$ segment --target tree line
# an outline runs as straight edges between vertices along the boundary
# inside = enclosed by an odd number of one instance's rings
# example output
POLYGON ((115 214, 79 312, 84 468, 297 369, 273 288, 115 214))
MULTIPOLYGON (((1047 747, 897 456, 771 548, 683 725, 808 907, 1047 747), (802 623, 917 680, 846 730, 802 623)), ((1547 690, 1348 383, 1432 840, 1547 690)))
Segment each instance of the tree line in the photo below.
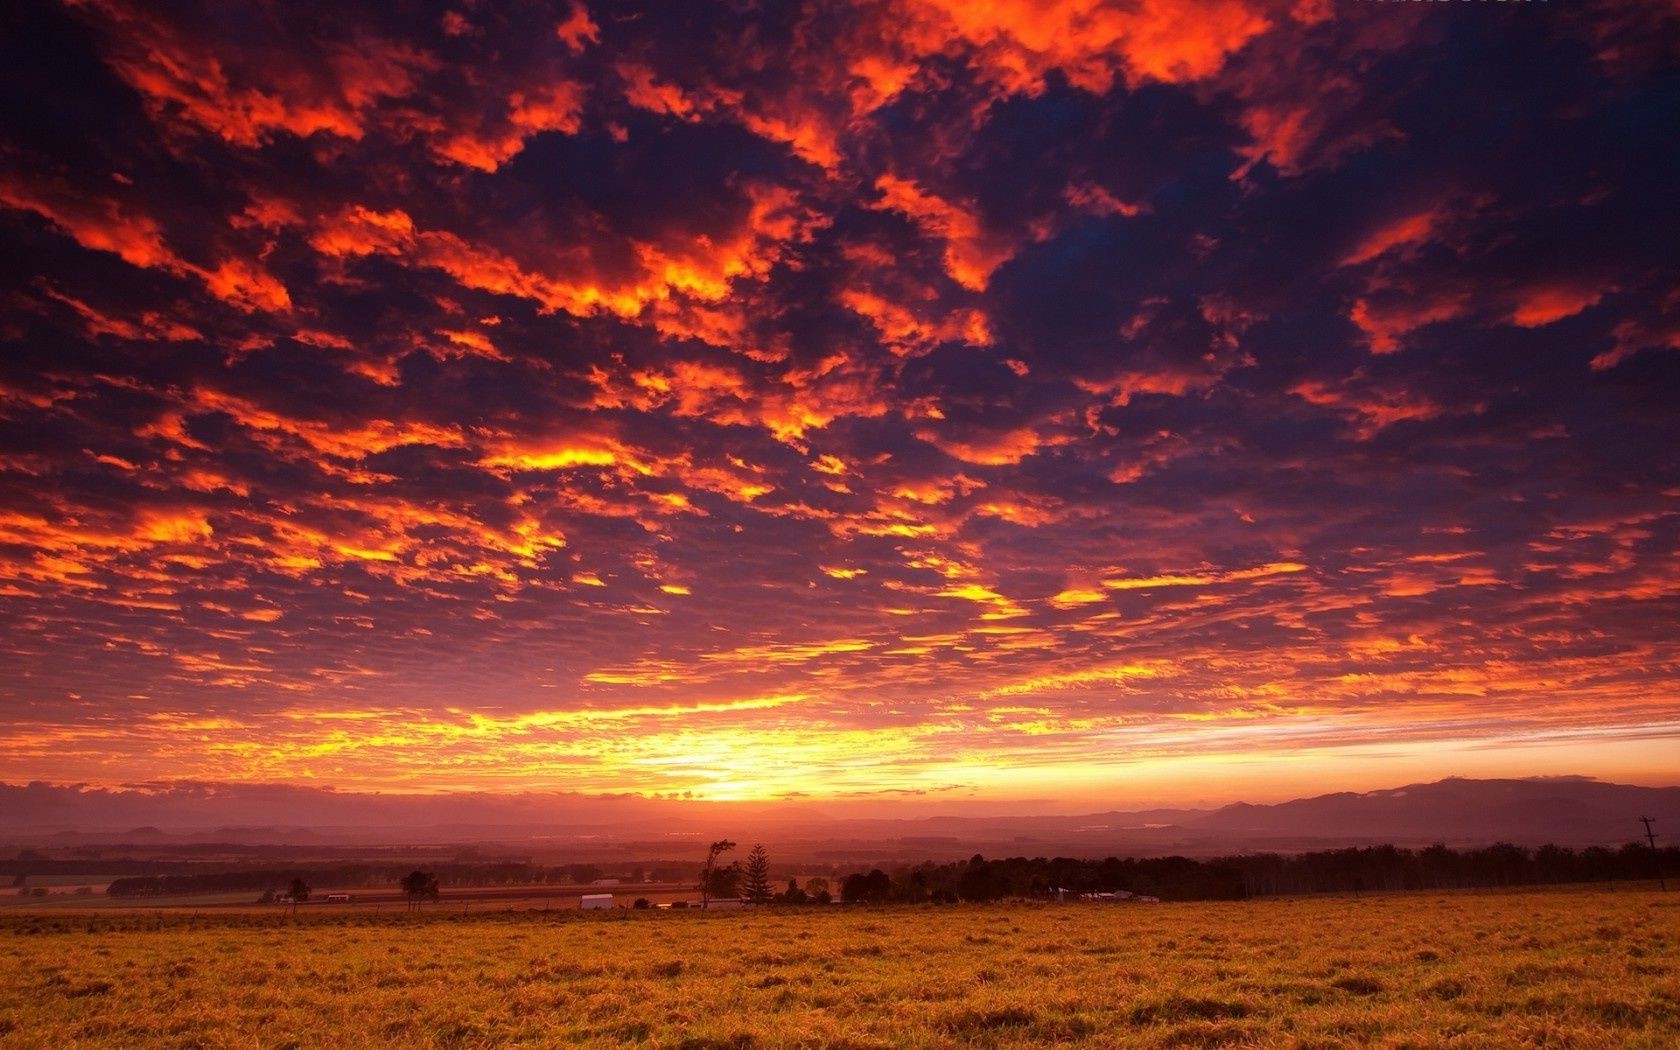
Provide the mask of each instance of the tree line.
POLYGON ((902 866, 889 873, 879 868, 850 874, 840 881, 841 901, 927 903, 1051 897, 1120 891, 1172 901, 1245 899, 1250 897, 1320 893, 1506 887, 1571 883, 1656 880, 1659 872, 1680 872, 1680 847, 1656 851, 1632 842, 1618 849, 1591 847, 1579 850, 1551 845, 1532 849, 1503 843, 1477 849, 1455 850, 1440 844, 1417 850, 1384 845, 1294 854, 1246 854, 1204 859, 1170 857, 1092 860, 1018 857, 990 861, 978 854, 967 861, 902 866))
MULTIPOLYGON (((1655 879, 1659 870, 1680 875, 1680 847, 1657 850, 1631 843, 1618 849, 1545 846, 1533 849, 1507 844, 1459 851, 1440 845, 1419 849, 1379 846, 1293 854, 1248 854, 1202 859, 1180 857, 1083 859, 1018 857, 990 860, 978 855, 966 861, 921 863, 847 874, 831 887, 826 879, 813 879, 803 887, 785 876, 775 880, 765 848, 756 845, 744 862, 722 863, 736 843, 725 840, 712 844, 698 884, 702 900, 743 899, 753 903, 827 903, 835 893, 844 902, 929 902, 982 901, 1121 891, 1168 900, 1213 900, 1316 893, 1492 887, 1655 879)), ((404 880, 402 868, 359 864, 123 877, 111 882, 106 892, 113 898, 279 890, 297 879, 316 886, 389 887, 404 880)), ((594 881, 601 869, 589 865, 540 866, 514 863, 434 866, 425 873, 432 886, 489 886, 594 881)), ((654 881, 679 882, 692 878, 693 869, 670 866, 642 872, 654 881)))
MULTIPOLYGON (((388 886, 398 881, 406 869, 390 864, 343 864, 339 865, 182 872, 125 877, 114 880, 106 892, 111 896, 152 896, 260 890, 284 886, 293 878, 302 878, 314 885, 372 888, 388 886)), ((593 864, 539 865, 523 862, 495 862, 491 863, 431 865, 427 870, 443 885, 455 887, 483 887, 586 884, 603 877, 603 869, 593 864)), ((683 882, 690 876, 688 867, 670 864, 658 867, 639 868, 630 876, 632 881, 683 882)), ((53 873, 47 864, 36 864, 29 871, 42 874, 53 873)), ((89 864, 90 871, 100 874, 98 864, 89 864)))

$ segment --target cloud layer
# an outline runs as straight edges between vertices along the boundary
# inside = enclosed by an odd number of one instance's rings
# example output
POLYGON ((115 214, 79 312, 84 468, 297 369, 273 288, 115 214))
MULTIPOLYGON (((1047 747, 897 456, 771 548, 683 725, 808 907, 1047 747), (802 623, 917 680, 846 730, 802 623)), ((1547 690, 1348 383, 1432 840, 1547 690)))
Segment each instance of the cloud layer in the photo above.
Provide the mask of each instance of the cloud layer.
POLYGON ((1111 784, 1175 762, 1372 748, 1395 754, 1555 743, 1576 771, 1615 775, 1679 734, 1680 272, 1675 266, 1680 17, 1671 4, 1106 3, 1095 0, 739 5, 234 5, 76 0, 8 13, 0 160, 0 672, 0 779, 114 783, 171 779, 679 793, 718 798, 1111 784))

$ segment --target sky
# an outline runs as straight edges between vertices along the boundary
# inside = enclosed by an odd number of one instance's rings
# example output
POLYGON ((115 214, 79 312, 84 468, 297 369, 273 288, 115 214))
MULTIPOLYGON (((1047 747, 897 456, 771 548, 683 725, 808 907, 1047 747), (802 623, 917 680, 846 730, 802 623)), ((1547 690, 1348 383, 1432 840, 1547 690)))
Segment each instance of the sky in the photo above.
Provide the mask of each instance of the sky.
POLYGON ((1654 2, 889 0, 867 3, 223 3, 24 0, 0 20, 0 784, 299 785, 359 792, 566 792, 716 800, 1171 802, 1277 798, 1446 776, 1582 775, 1650 784, 1680 782, 1680 7, 1654 2))

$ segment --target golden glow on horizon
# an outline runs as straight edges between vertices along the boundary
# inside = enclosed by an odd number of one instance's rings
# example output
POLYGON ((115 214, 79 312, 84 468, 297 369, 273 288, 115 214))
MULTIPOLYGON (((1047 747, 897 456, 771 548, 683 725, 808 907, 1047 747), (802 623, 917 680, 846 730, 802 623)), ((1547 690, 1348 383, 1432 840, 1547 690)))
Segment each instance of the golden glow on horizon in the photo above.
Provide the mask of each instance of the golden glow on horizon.
POLYGON ((1574 749, 1589 743, 1607 757, 1609 768, 1635 780, 1662 775, 1680 738, 1680 720, 1631 730, 1597 728, 1496 732, 1465 744, 1447 708, 1441 720, 1391 725, 1309 713, 1234 713, 1146 720, 1097 716, 1069 721, 1042 707, 993 708, 989 714, 958 710, 925 723, 886 728, 850 728, 812 716, 813 697, 791 694, 703 705, 539 712, 502 718, 466 711, 442 718, 403 711, 293 712, 267 726, 257 720, 156 716, 134 731, 42 729, 14 735, 0 781, 9 779, 7 766, 50 751, 79 782, 121 784, 100 774, 109 744, 141 735, 155 748, 158 771, 184 759, 199 778, 232 783, 328 782, 343 790, 438 791, 556 790, 588 793, 609 782, 615 791, 722 801, 770 801, 789 797, 840 800, 876 795, 1001 800, 1049 797, 1076 809, 1135 797, 1267 801, 1357 782, 1399 783, 1459 774, 1472 761, 1487 775, 1567 774, 1574 749), (804 707, 802 721, 780 718, 804 707), (1383 742, 1350 742, 1376 734, 1383 742))

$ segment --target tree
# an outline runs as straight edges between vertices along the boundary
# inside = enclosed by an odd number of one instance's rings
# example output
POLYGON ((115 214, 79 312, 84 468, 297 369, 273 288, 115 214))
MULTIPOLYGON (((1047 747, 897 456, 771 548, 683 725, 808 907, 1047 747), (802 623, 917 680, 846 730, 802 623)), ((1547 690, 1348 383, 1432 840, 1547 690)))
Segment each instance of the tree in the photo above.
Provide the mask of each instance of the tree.
POLYGON ((718 871, 717 864, 718 859, 722 854, 735 848, 735 843, 728 840, 720 840, 710 844, 705 862, 701 870, 699 887, 702 898, 701 907, 706 908, 713 895, 718 871))
POLYGON ((309 898, 312 889, 302 878, 298 877, 291 880, 288 892, 294 906, 306 902, 309 898))
POLYGON ((841 882, 840 896, 842 901, 848 903, 859 903, 865 900, 867 885, 867 877, 861 873, 854 873, 846 876, 841 882))
POLYGON ((893 888, 891 878, 879 869, 872 869, 867 875, 856 873, 847 876, 841 883, 841 899, 848 903, 882 903, 891 899, 893 888))
POLYGON ((900 899, 908 903, 925 903, 929 898, 928 877, 925 870, 919 869, 912 871, 907 882, 902 882, 899 887, 900 899))
POLYGON ((977 853, 964 869, 958 879, 957 893, 963 900, 973 902, 985 902, 999 899, 1005 895, 1005 890, 991 864, 977 853))
POLYGON ((810 896, 800 887, 797 878, 789 878, 786 890, 775 898, 778 901, 791 904, 804 904, 809 902, 810 896))
POLYGON ((766 852, 762 844, 755 844, 749 855, 743 874, 743 884, 744 894, 753 904, 764 904, 769 902, 772 894, 769 878, 769 866, 766 852))
POLYGON ((566 867, 567 874, 575 884, 588 885, 603 877, 602 869, 596 865, 588 864, 573 864, 566 867))
POLYGON ((709 876, 707 895, 708 899, 733 899, 740 897, 740 885, 743 874, 739 861, 726 866, 714 867, 709 876))
POLYGON ((415 870, 401 880, 400 884, 406 898, 409 912, 418 910, 424 900, 438 901, 440 895, 438 881, 435 875, 418 870, 415 870))

